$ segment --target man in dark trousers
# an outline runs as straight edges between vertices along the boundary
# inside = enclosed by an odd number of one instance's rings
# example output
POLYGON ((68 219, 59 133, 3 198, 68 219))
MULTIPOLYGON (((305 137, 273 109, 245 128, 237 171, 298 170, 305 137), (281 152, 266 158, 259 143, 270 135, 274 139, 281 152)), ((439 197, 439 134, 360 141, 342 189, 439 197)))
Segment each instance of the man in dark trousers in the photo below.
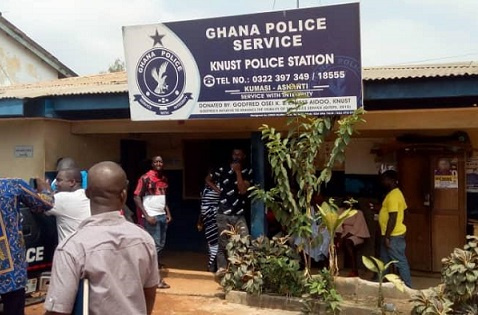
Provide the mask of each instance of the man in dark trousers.
POLYGON ((219 207, 217 215, 217 222, 219 237, 217 259, 217 265, 216 280, 220 280, 225 273, 227 266, 226 246, 229 238, 221 232, 229 229, 229 225, 234 226, 241 236, 249 235, 249 231, 244 214, 247 207, 247 192, 252 183, 252 169, 245 164, 246 155, 243 149, 236 148, 232 152, 232 161, 230 164, 220 167, 207 176, 206 180, 207 184, 220 194, 219 207))

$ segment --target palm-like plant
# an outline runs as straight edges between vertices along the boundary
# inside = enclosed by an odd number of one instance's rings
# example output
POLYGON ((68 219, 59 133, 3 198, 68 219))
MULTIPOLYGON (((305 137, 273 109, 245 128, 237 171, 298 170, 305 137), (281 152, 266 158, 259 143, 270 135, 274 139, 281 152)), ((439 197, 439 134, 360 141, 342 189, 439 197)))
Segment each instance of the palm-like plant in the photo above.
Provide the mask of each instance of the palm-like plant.
POLYGON ((381 260, 371 256, 371 257, 362 256, 362 261, 366 268, 373 272, 377 273, 379 283, 378 296, 378 300, 377 307, 382 308, 384 303, 384 299, 382 286, 384 279, 385 279, 392 283, 399 291, 403 292, 405 287, 403 282, 397 274, 387 273, 387 271, 391 265, 396 263, 397 261, 394 260, 389 262, 386 264, 381 260))
MULTIPOLYGON (((357 213, 357 210, 353 210, 351 206, 352 203, 349 203, 350 207, 346 210, 339 214, 338 210, 338 206, 334 203, 333 199, 329 199, 329 203, 323 202, 318 208, 321 214, 322 223, 327 229, 332 240, 339 226, 347 219, 353 216, 357 213)), ((339 271, 337 260, 337 256, 336 252, 335 243, 331 241, 328 248, 329 254, 329 268, 331 276, 337 276, 339 271)))

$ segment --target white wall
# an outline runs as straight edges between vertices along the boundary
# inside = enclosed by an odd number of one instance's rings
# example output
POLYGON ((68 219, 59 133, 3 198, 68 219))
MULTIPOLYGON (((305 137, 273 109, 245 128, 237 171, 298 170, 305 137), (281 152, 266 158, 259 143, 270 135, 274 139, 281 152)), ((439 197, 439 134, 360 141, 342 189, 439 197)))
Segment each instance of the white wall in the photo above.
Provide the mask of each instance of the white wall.
POLYGON ((0 31, 0 86, 6 86, 19 83, 29 83, 57 79, 58 75, 57 71, 48 65, 30 51, 7 35, 4 32, 0 31))
POLYGON ((378 172, 381 162, 382 161, 378 161, 376 155, 371 152, 373 148, 387 140, 382 138, 353 138, 347 147, 345 153, 346 158, 345 161, 345 174, 370 175, 376 175, 378 172))

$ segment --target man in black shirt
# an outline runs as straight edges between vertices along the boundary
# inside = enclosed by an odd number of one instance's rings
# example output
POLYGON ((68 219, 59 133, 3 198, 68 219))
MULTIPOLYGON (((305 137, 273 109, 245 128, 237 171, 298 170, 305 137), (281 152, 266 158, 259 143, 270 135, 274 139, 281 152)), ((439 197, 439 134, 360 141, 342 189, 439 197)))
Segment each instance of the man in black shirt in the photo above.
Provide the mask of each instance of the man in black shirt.
POLYGON ((234 149, 232 152, 232 162, 228 165, 220 167, 212 172, 206 179, 207 184, 220 194, 219 207, 217 217, 217 222, 219 235, 217 259, 217 264, 218 270, 216 273, 217 278, 221 278, 224 274, 227 266, 226 247, 228 240, 227 236, 222 234, 223 231, 228 229, 229 224, 234 226, 241 236, 245 236, 249 234, 249 230, 244 215, 247 204, 247 191, 252 183, 252 168, 246 167, 245 162, 246 155, 243 149, 234 149))

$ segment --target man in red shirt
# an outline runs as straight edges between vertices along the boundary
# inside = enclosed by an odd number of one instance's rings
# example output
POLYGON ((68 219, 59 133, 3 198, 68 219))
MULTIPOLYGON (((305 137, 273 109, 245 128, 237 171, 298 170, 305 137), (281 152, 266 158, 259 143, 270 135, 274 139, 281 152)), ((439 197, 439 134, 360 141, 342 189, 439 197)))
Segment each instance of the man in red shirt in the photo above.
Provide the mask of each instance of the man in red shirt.
MULTIPOLYGON (((168 187, 168 183, 167 179, 163 173, 163 160, 161 156, 155 156, 152 160, 152 168, 139 179, 134 194, 134 200, 136 205, 141 211, 144 217, 143 224, 145 228, 154 239, 158 258, 158 265, 160 260, 160 255, 165 247, 167 226, 172 220, 169 208, 166 202, 166 192, 168 187)), ((162 280, 157 288, 169 288, 169 286, 162 280)))

